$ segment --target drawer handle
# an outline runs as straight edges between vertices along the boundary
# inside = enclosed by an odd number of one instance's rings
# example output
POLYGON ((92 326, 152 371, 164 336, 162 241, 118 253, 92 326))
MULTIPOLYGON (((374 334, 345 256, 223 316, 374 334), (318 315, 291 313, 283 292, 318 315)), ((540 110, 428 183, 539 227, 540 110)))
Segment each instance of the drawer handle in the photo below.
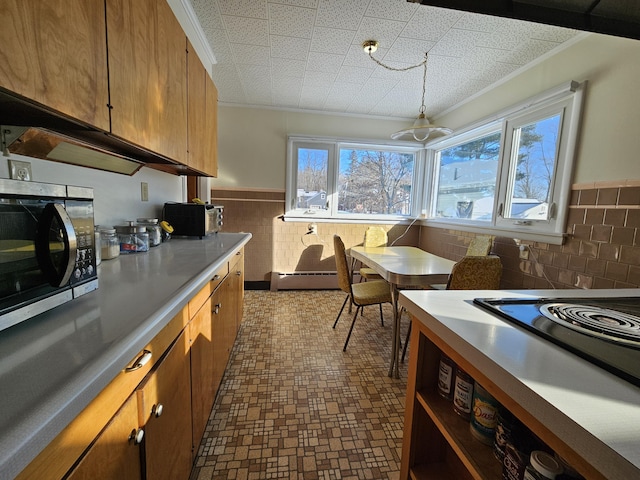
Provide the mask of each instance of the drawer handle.
POLYGON ((240 276, 242 273, 241 269, 240 271, 239 269, 236 273, 237 276, 240 276))
POLYGON ((144 430, 141 428, 137 429, 133 429, 129 437, 129 441, 133 440, 134 445, 138 445, 141 444, 144 437, 144 430))
POLYGON ((141 368, 148 363, 152 356, 152 351, 144 350, 142 354, 136 359, 132 365, 125 368, 125 372, 129 373, 137 370, 141 368))
POLYGON ((163 406, 160 402, 159 404, 153 406, 152 409, 152 414, 157 418, 161 416, 163 412, 163 406))

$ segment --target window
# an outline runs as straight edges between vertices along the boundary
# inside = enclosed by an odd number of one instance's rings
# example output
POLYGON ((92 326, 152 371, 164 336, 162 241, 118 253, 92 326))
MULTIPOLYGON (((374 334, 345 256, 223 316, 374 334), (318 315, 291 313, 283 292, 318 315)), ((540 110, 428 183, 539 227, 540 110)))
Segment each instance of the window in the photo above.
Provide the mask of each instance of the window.
POLYGON ((419 208, 417 201, 420 197, 414 186, 424 183, 416 180, 423 170, 424 154, 422 146, 396 145, 383 145, 343 142, 332 142, 292 137, 289 139, 287 203, 289 207, 286 216, 291 218, 304 217, 341 218, 355 220, 394 220, 415 216, 419 208))
POLYGON ((543 239, 557 244, 562 237, 567 209, 573 159, 582 99, 582 85, 572 82, 515 107, 506 113, 466 131, 428 145, 429 155, 433 162, 432 188, 426 199, 430 206, 430 218, 437 221, 487 229, 506 230, 517 235, 528 234, 547 236, 543 239))

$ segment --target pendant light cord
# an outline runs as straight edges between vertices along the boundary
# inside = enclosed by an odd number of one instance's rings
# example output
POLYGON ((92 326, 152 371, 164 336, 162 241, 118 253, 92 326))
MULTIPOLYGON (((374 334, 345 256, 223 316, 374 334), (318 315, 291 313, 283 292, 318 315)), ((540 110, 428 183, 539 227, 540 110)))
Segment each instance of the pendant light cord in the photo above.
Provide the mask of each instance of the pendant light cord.
POLYGON ((425 52, 425 57, 423 61, 417 64, 406 67, 398 68, 386 65, 372 55, 372 49, 369 47, 368 52, 369 57, 376 63, 387 70, 403 72, 406 71, 423 66, 423 75, 422 96, 422 100, 419 112, 422 115, 424 115, 426 111, 425 99, 426 89, 427 65, 428 54, 425 52))

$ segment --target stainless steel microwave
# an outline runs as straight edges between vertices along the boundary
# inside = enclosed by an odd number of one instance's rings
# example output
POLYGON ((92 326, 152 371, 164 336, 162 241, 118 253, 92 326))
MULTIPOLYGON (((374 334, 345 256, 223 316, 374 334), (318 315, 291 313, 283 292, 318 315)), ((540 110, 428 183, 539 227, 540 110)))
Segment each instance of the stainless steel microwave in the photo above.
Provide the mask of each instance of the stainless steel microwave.
POLYGON ((93 192, 91 188, 4 179, 0 179, 0 331, 98 288, 95 245, 93 192))

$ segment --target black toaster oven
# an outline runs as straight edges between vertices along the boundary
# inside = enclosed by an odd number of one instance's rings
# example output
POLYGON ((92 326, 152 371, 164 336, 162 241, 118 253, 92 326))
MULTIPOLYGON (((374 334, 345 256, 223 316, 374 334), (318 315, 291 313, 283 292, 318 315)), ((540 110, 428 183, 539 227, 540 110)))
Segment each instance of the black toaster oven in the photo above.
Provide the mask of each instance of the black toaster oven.
POLYGON ((223 223, 223 206, 207 204, 185 203, 165 203, 163 211, 163 219, 169 223, 174 229, 172 235, 177 236, 195 236, 200 238, 217 232, 221 230, 223 223))

